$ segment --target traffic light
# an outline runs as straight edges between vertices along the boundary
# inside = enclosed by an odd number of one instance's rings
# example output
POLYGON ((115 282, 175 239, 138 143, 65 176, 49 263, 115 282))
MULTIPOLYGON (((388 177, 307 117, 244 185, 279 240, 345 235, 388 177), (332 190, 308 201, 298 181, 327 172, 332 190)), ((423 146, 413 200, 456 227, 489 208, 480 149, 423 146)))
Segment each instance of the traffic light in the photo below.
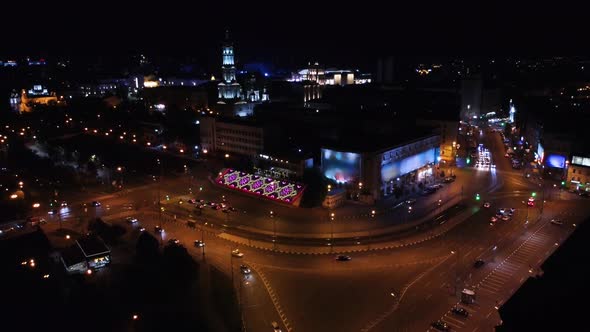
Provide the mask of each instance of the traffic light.
POLYGON ((563 186, 565 186, 565 181, 562 181, 561 184, 563 186))
POLYGON ((536 192, 532 192, 532 197, 536 197, 536 192))
POLYGON ((470 158, 467 158, 466 163, 469 164, 470 164, 470 160, 471 162, 470 158))
POLYGON ((199 191, 202 191, 203 189, 203 187, 201 185, 199 188, 199 191))
POLYGON ((480 195, 479 194, 480 193, 476 194, 475 198, 478 202, 480 199, 480 195))

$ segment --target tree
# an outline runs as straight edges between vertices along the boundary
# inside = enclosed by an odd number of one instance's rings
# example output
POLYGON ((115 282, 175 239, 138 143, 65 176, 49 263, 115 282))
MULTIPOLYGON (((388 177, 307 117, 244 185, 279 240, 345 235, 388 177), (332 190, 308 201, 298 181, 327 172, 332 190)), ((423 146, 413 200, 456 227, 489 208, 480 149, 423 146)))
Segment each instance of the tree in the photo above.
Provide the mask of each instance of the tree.
POLYGON ((188 282, 193 281, 198 275, 198 266, 185 247, 175 244, 167 244, 163 250, 163 262, 166 275, 170 277, 171 281, 188 282))
POLYGON ((136 245, 136 259, 143 263, 148 263, 153 262, 158 260, 160 256, 159 247, 159 243, 157 239, 148 232, 143 232, 138 238, 136 245))
POLYGON ((327 189, 328 181, 317 167, 312 169, 305 169, 303 176, 303 182, 306 186, 301 202, 301 207, 311 207, 320 206, 324 200, 327 194, 327 189))

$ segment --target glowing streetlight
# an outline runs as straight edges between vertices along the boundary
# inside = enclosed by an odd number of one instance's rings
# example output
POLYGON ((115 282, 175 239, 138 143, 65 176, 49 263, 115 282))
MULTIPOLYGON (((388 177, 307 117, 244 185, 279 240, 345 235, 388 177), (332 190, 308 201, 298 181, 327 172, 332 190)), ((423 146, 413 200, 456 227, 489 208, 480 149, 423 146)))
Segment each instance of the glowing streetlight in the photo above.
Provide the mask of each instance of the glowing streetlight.
POLYGON ((69 240, 70 239, 70 235, 66 235, 65 238, 69 240))
POLYGON ((371 210, 371 217, 374 218, 376 213, 376 211, 375 210, 371 210))
POLYGON ((225 158, 229 158, 230 155, 229 154, 225 154, 225 158))
POLYGON ((33 208, 39 208, 40 207, 40 203, 34 203, 33 206, 33 208))
POLYGON ((92 274, 92 270, 91 269, 87 269, 86 273, 87 275, 91 275, 92 274))
POLYGON ((117 167, 117 171, 120 172, 122 171, 122 167, 118 166, 120 167, 117 167))
POLYGON ((328 193, 329 192, 330 192, 332 187, 329 183, 327 186, 328 193))
POLYGON ((135 313, 132 317, 133 320, 138 320, 139 318, 140 317, 136 314, 135 313))
POLYGON ((12 194, 10 197, 10 199, 15 199, 19 196, 16 194, 12 194))

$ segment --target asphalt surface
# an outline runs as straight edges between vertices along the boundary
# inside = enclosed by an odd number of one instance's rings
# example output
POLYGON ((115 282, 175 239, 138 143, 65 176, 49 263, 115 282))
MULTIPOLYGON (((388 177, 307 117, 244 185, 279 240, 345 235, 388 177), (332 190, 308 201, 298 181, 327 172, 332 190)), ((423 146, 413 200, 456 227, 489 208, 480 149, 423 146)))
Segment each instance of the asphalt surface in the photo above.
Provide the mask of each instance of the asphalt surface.
MULTIPOLYGON (((527 200, 533 190, 538 191, 544 188, 513 170, 505 156, 498 133, 484 132, 479 139, 490 151, 491 159, 497 168, 468 168, 457 170, 457 181, 433 195, 421 197, 413 207, 417 214, 438 213, 437 201, 461 195, 466 210, 471 216, 439 237, 402 248, 353 253, 350 261, 335 261, 336 245, 333 255, 293 255, 261 250, 223 240, 220 234, 239 227, 257 229, 271 241, 273 233, 273 223, 267 215, 271 208, 279 218, 276 224, 278 239, 288 246, 288 234, 317 234, 324 242, 331 231, 345 238, 341 244, 347 244, 351 239, 344 236, 351 232, 361 232, 372 226, 376 230, 397 224, 409 223, 414 216, 407 212, 407 206, 390 210, 383 208, 372 219, 363 206, 343 210, 331 226, 325 210, 319 209, 306 210, 277 205, 215 187, 206 178, 196 177, 194 181, 204 188, 196 197, 219 202, 224 198, 239 211, 229 215, 209 209, 200 216, 192 215, 198 222, 195 229, 186 226, 189 211, 173 200, 188 193, 187 178, 181 175, 145 186, 101 198, 102 207, 92 208, 75 201, 61 216, 63 227, 75 233, 83 233, 86 220, 92 217, 103 217, 106 221, 124 224, 131 229, 129 237, 139 234, 138 225, 128 225, 122 220, 129 215, 138 216, 141 225, 152 233, 154 226, 163 223, 162 242, 172 237, 179 239, 197 259, 214 265, 229 275, 233 274, 241 300, 245 325, 248 331, 272 331, 271 322, 276 321, 284 331, 423 331, 429 329, 431 322, 442 319, 454 330, 490 330, 500 321, 494 306, 502 303, 531 275, 538 273, 539 265, 571 232, 588 213, 576 196, 557 190, 545 182, 545 205, 537 200, 535 207, 529 208, 520 202, 527 200), (471 313, 469 318, 456 317, 448 311, 458 302, 460 292, 465 287, 476 291, 476 303, 464 306, 471 313), (513 207, 517 209, 511 220, 490 224, 490 218, 499 207, 513 207), (170 195, 161 218, 157 210, 158 191, 163 202, 170 195), (206 243, 204 257, 201 249, 192 247, 193 240, 202 238, 206 243), (247 277, 240 273, 239 264, 248 264, 253 272, 247 277), (548 223, 556 215, 565 220, 564 225, 559 226, 548 223), (230 252, 237 247, 245 254, 243 258, 232 258, 230 252), (484 266, 477 269, 472 266, 477 259, 485 260, 484 266), (484 202, 492 203, 489 209, 481 207, 484 202), (480 202, 474 199, 479 192, 480 202)), ((57 216, 47 216, 46 230, 54 235, 59 224, 57 216)), ((313 248, 317 243, 297 243, 297 236, 291 236, 293 243, 313 248)), ((376 248, 382 239, 374 236, 371 241, 376 248)))

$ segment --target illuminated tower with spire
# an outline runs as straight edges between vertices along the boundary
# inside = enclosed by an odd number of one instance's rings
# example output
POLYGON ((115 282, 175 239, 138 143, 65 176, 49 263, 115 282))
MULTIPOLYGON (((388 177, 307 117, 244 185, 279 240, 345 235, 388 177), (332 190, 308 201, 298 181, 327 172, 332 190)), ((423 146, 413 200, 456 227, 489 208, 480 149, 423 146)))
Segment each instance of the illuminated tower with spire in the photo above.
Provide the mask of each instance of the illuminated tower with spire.
POLYGON ((236 80, 236 71, 234 57, 234 49, 229 37, 229 31, 226 30, 224 42, 222 48, 222 80, 218 85, 218 94, 219 102, 225 103, 239 100, 241 97, 241 87, 236 80))

